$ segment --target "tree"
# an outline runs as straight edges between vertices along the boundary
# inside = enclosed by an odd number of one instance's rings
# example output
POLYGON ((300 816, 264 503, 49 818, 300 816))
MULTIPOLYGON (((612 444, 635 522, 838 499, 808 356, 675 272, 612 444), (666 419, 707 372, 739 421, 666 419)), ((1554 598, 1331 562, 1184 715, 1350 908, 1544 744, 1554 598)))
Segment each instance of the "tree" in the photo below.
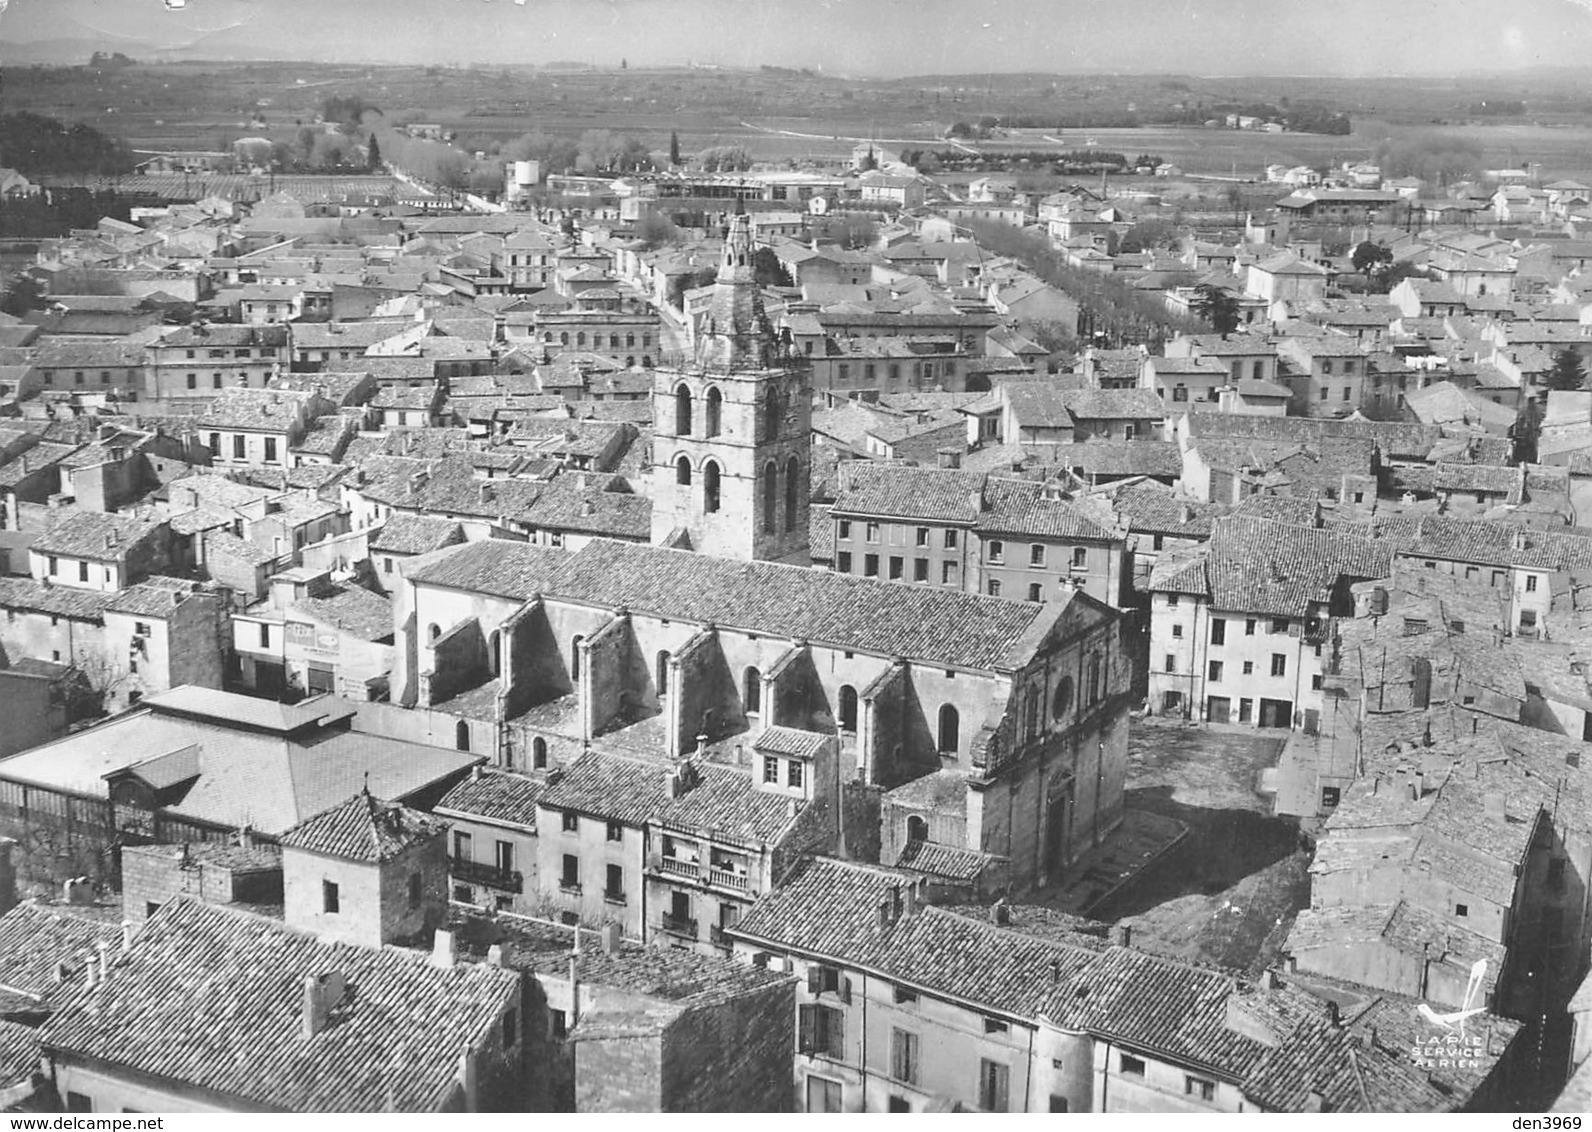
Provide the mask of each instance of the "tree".
POLYGON ((0 297, 0 312, 19 318, 31 311, 39 309, 44 305, 45 290, 37 278, 25 271, 13 276, 0 297))
POLYGON ((1238 300, 1224 289, 1210 284, 1200 284, 1195 289, 1195 294, 1190 306, 1193 313, 1219 333, 1229 333, 1237 328, 1240 310, 1238 300))
POLYGON ((767 246, 758 246, 753 255, 754 277, 757 285, 789 288, 794 286, 794 282, 775 252, 767 246))
POLYGON ((1355 270, 1365 276, 1368 282, 1373 273, 1385 269, 1385 265, 1390 265, 1393 258, 1391 250, 1374 242, 1364 241, 1354 247, 1351 254, 1351 263, 1355 270))
POLYGON ((1547 389, 1554 391, 1564 391, 1581 390, 1585 381, 1585 368, 1579 352, 1572 348, 1563 348, 1555 354, 1553 366, 1546 379, 1547 389))
POLYGON ((878 169, 878 162, 873 148, 871 142, 867 153, 859 164, 859 171, 866 172, 872 171, 878 169))
POLYGON ((1150 219, 1137 222, 1123 235, 1119 250, 1126 253, 1135 253, 1169 247, 1176 242, 1178 235, 1173 226, 1162 220, 1150 219))
POLYGON ((678 229, 668 216, 659 212, 649 212, 641 218, 636 227, 637 238, 643 241, 645 248, 650 251, 677 242, 679 235, 678 229))
POLYGON ((367 150, 367 169, 372 172, 378 172, 382 166, 382 158, 377 136, 373 132, 369 138, 367 150))
POLYGON ((677 132, 671 131, 669 146, 669 159, 671 166, 677 167, 681 165, 682 161, 679 137, 677 132))

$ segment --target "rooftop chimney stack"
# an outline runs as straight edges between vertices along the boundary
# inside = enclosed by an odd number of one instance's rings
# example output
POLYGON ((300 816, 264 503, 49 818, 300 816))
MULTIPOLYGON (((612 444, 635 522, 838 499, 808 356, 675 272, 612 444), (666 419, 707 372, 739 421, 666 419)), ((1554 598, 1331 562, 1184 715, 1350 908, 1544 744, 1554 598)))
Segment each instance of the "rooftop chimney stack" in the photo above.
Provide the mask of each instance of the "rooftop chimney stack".
POLYGON ((434 966, 445 969, 453 968, 458 963, 458 947, 456 937, 452 931, 440 928, 435 931, 431 961, 434 966))

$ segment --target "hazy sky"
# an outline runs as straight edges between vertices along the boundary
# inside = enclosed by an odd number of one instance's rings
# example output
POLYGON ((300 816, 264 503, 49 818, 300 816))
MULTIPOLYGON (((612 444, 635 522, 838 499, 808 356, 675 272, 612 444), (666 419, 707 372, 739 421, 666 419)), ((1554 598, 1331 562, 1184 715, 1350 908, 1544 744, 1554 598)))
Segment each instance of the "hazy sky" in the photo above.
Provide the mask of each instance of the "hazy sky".
POLYGON ((824 67, 854 75, 1036 70, 1180 71, 1201 74, 1449 74, 1474 68, 1511 69, 1535 65, 1580 65, 1592 60, 1592 0, 528 0, 522 5, 510 0, 189 0, 186 11, 166 12, 162 0, 11 0, 0 19, 0 43, 90 38, 136 51, 152 42, 214 57, 311 58, 359 61, 517 62, 586 61, 604 65, 696 62, 824 67))

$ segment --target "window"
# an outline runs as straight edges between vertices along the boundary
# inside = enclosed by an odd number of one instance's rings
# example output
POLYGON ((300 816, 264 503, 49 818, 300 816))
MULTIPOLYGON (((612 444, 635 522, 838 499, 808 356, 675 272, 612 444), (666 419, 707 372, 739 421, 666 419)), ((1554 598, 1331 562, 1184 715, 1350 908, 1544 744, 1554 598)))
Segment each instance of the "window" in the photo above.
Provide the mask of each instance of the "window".
POLYGON ((901 580, 904 576, 904 559, 900 556, 890 556, 888 562, 888 576, 890 580, 901 580))
POLYGON ((798 759, 789 760, 787 775, 787 786, 794 788, 799 788, 803 786, 804 776, 804 764, 798 759))
POLYGON ((715 513, 719 511, 721 505, 720 482, 720 472, 717 462, 710 460, 703 465, 703 486, 704 490, 703 507, 705 513, 715 513))
POLYGON ((983 1021, 983 1026, 985 1034, 1002 1034, 1009 1033, 1009 1026, 1005 1021, 998 1019, 986 1017, 983 1021))
POLYGON ((1029 585, 1028 590, 1028 600, 1031 602, 1042 602, 1042 588, 1041 584, 1036 582, 1029 585))
POLYGON ((1207 1102, 1214 1100, 1215 1092, 1215 1082, 1210 1080, 1190 1075, 1185 1075, 1185 1095, 1192 1096, 1207 1102))
POLYGON ((1537 592, 1538 579, 1536 575, 1527 575, 1525 581, 1525 591, 1529 593, 1537 592))
POLYGON ((762 683, 760 671, 754 667, 748 667, 743 674, 743 707, 745 714, 756 714, 760 712, 762 683))
POLYGON ((891 1029, 891 1076, 904 1083, 916 1085, 919 1080, 919 1035, 896 1028, 891 1029))
POLYGON ((1343 402, 1349 402, 1351 399, 1352 390, 1350 386, 1345 386, 1342 390, 1342 396, 1341 398, 1343 402))
POLYGON ((89 564, 85 561, 79 561, 79 580, 82 582, 89 582, 89 564))
POLYGON ((1454 906, 1454 915, 1457 917, 1468 917, 1468 905, 1457 903, 1454 906))
POLYGON ((945 549, 955 549, 958 545, 958 532, 954 529, 948 529, 944 532, 943 545, 945 549))
POLYGON ((322 891, 323 897, 323 913, 328 914, 338 914, 340 910, 340 895, 338 883, 323 879, 322 891))
POLYGON ((914 581, 921 582, 927 582, 929 579, 929 559, 918 558, 914 560, 914 581))
POLYGON ((607 864, 606 869, 606 876, 604 894, 605 902, 624 904, 626 901, 624 882, 623 867, 615 864, 607 864))
POLYGON ((842 519, 838 521, 838 537, 843 539, 851 537, 851 521, 846 519, 842 519))
POLYGON ((259 624, 259 644, 261 648, 270 648, 270 626, 267 624, 259 624))
POLYGON ((1218 660, 1211 660, 1208 665, 1208 680, 1212 682, 1220 682, 1222 678, 1224 663, 1218 660))
POLYGON ((865 524, 865 541, 872 543, 876 543, 880 541, 880 523, 870 521, 865 524))
POLYGON ((579 870, 579 861, 578 856, 571 854, 564 854, 562 858, 562 869, 560 885, 563 890, 577 893, 580 889, 579 870))
POLYGON ((956 578, 957 564, 953 562, 942 562, 942 584, 948 585, 956 583, 956 578))
POLYGON ((419 907, 422 901, 423 891, 422 875, 418 873, 412 873, 408 879, 408 906, 412 909, 419 907))
POLYGON ((841 1009, 824 1004, 803 1004, 799 1009, 799 1052, 810 1055, 816 1054, 838 1059, 845 1056, 845 1014, 841 1009))
POLYGON ((987 591, 990 596, 1000 597, 1002 588, 1001 581, 997 579, 990 579, 987 583, 987 591))
POLYGON ((993 563, 1000 563, 1004 561, 1004 544, 999 540, 991 540, 987 545, 987 560, 993 563))
POLYGON ((564 1039, 567 1034, 567 1020, 566 1013, 561 1010, 549 1010, 549 1019, 551 1036, 556 1039, 564 1039))
POLYGON ((1314 674, 1311 678, 1311 687, 1313 691, 1321 691, 1323 687, 1323 676, 1320 674, 1314 674))
POLYGON ((1243 662, 1243 675, 1253 675, 1254 669, 1254 662, 1247 660, 1243 662))
POLYGON ((907 1005, 916 1004, 918 1000, 918 995, 916 992, 898 985, 893 989, 893 1000, 896 1005, 907 1005))
POLYGON ((575 833, 579 831, 579 816, 577 813, 565 810, 562 814, 562 831, 565 832, 575 833))
POLYGON ((548 750, 546 740, 540 737, 535 737, 532 743, 533 769, 545 769, 548 761, 548 750))
POLYGON ((999 1112, 1007 1111, 1009 1104, 1009 1065, 981 1058, 980 1075, 980 1107, 986 1111, 999 1112))
POLYGON ((1186 402, 1188 399, 1188 390, 1186 386, 1182 384, 1177 384, 1173 390, 1173 402, 1186 402))
POLYGON ((1132 1076, 1143 1077, 1145 1073, 1145 1063, 1142 1059, 1125 1054, 1121 1054, 1119 1058, 1119 1073, 1125 1076, 1132 1076))
POLYGON ((1169 653, 1164 655, 1164 666, 1163 671, 1167 673, 1176 673, 1177 669, 1176 654, 1169 653))
POLYGON ((838 551, 836 561, 836 568, 838 572, 845 573, 850 573, 852 566, 852 554, 848 551, 838 551))
POLYGON ((622 823, 615 821, 607 821, 606 826, 605 837, 608 842, 622 843, 624 838, 624 827, 622 823))
POLYGON ((1174 639, 1182 639, 1184 636, 1184 627, 1180 624, 1176 624, 1172 626, 1172 632, 1171 634, 1174 639))
POLYGON ((1218 618, 1211 621, 1210 632, 1210 644, 1219 646, 1225 645, 1225 635, 1226 623, 1225 619, 1218 618))
POLYGON ((1321 804, 1322 808, 1327 809, 1335 808, 1339 804, 1341 797, 1341 789, 1338 787, 1323 787, 1322 791, 1321 804))
POLYGON ((1289 626, 1289 622, 1287 618, 1273 618, 1270 631, 1274 634, 1284 634, 1288 632, 1289 626))
POLYGON ((233 459, 244 459, 246 455, 246 439, 242 434, 233 435, 233 459))
POLYGON ((1046 562, 1046 547, 1042 544, 1031 544, 1030 549, 1030 566, 1035 567, 1043 567, 1046 562))
POLYGON ((1166 595, 1166 604, 1168 608, 1174 608, 1179 606, 1180 602, 1180 595, 1175 593, 1171 593, 1166 595))
POLYGON ((917 527, 916 532, 915 545, 919 547, 925 547, 929 546, 930 540, 930 528, 926 527, 917 527))
POLYGON ((938 718, 938 749, 941 754, 956 754, 959 749, 959 713, 954 706, 947 704, 941 707, 938 718))
POLYGON ((692 431, 692 396, 690 390, 684 383, 677 387, 675 394, 675 434, 681 436, 690 436, 692 431))
POLYGON ((456 724, 456 749, 463 752, 469 752, 471 740, 470 729, 468 722, 461 720, 456 724))
POLYGON ((853 732, 857 731, 858 711, 858 700, 856 690, 851 685, 843 685, 839 691, 839 724, 842 731, 853 732))
POLYGON ((1069 1103, 1067 1097, 1056 1094, 1050 1094, 1049 1099, 1049 1111, 1053 1113, 1065 1113, 1069 1111, 1069 1103))
POLYGON ((864 576, 869 577, 878 577, 879 573, 879 555, 875 553, 869 553, 864 556, 864 576))
POLYGON ((912 1110, 909 1102, 906 1098, 896 1095, 890 1095, 888 1099, 888 1112, 895 1113, 910 1113, 912 1110))
POLYGON ((498 839, 495 843, 495 861, 497 869, 506 873, 512 873, 515 868, 515 845, 511 842, 498 839))
POLYGON ((455 830, 453 841, 453 855, 456 860, 469 861, 473 860, 472 847, 472 838, 471 833, 455 830))
POLYGON ((689 457, 682 455, 676 460, 676 485, 689 486, 692 482, 692 469, 689 457))
POLYGON ((1253 636, 1256 634, 1257 620, 1253 618, 1248 618, 1245 623, 1245 636, 1253 636))
POLYGON ((266 462, 274 462, 277 457, 277 440, 273 437, 266 437, 264 440, 264 457, 266 462))
POLYGON ((1283 654, 1272 654, 1270 670, 1273 677, 1282 677, 1286 675, 1286 656, 1283 654))
POLYGON ((190 390, 195 390, 197 387, 197 375, 193 373, 188 373, 186 376, 186 387, 190 390))

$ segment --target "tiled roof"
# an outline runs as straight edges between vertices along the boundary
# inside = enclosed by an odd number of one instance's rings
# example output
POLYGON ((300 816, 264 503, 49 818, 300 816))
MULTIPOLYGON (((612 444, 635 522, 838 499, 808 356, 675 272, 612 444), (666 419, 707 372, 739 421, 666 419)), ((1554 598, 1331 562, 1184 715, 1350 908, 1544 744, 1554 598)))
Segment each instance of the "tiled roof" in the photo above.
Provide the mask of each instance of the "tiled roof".
POLYGON ((536 826, 536 808, 548 789, 544 780, 526 775, 479 768, 452 788, 436 805, 437 812, 518 825, 534 830, 536 826))
POLYGON ((1384 543, 1281 522, 1230 517, 1218 520, 1213 526, 1208 563, 1213 609, 1275 616, 1302 617, 1329 600, 1340 579, 1367 580, 1392 576, 1392 548, 1384 543))
POLYGON ((102 622, 104 611, 114 598, 115 594, 63 586, 46 586, 29 578, 11 577, 0 577, 0 608, 31 611, 85 621, 102 622))
POLYGON ((200 591, 200 584, 191 580, 160 576, 153 576, 138 584, 111 596, 113 600, 106 606, 107 611, 139 617, 164 618, 172 614, 186 596, 200 591))
POLYGON ((807 568, 759 562, 739 562, 688 552, 595 539, 573 554, 499 540, 486 540, 443 551, 407 572, 413 582, 484 592, 524 600, 535 594, 706 624, 710 623, 950 666, 1004 670, 1022 666, 1044 629, 1067 609, 1064 603, 1033 604, 834 574, 807 568))
POLYGON ((282 846, 367 864, 380 863, 395 857, 413 845, 439 835, 446 830, 446 823, 423 813, 395 803, 381 801, 367 792, 361 792, 342 804, 308 819, 282 835, 282 846))
POLYGON ((698 781, 678 797, 664 802, 654 819, 665 828, 687 832, 698 832, 754 845, 773 843, 808 803, 779 794, 757 790, 750 773, 741 768, 697 763, 698 781))
POLYGON ((920 840, 908 841, 896 863, 897 868, 955 880, 966 881, 977 879, 991 859, 979 851, 942 845, 920 840))
POLYGON ((1102 505, 1047 496, 1044 485, 1030 480, 1010 480, 991 477, 988 481, 984 493, 987 509, 980 515, 976 525, 981 532, 1072 540, 1119 541, 1122 536, 1110 525, 1114 515, 1102 505))
POLYGON ((459 1061, 464 1049, 478 1047, 522 993, 519 973, 488 965, 462 964, 443 970, 417 952, 330 943, 251 914, 179 898, 167 904, 139 930, 130 951, 114 959, 105 985, 79 989, 39 1032, 46 1048, 229 1098, 249 1108, 305 1112, 441 1111, 460 1106, 459 1061), (341 973, 349 989, 323 1031, 308 1039, 303 1034, 304 979, 341 973))
POLYGON ((355 638, 371 642, 394 636, 393 605, 389 597, 350 584, 335 586, 330 593, 300 599, 291 605, 289 612, 333 626, 355 638))
POLYGON ((558 781, 550 783, 538 804, 551 809, 566 810, 640 827, 653 818, 669 800, 668 778, 673 767, 661 762, 650 762, 594 751, 585 754, 565 768, 558 781))
POLYGON ((211 402, 195 421, 198 428, 244 429, 271 432, 286 432, 296 427, 304 410, 303 405, 314 395, 289 391, 231 388, 211 402))
POLYGON ((107 917, 98 908, 67 904, 53 905, 27 901, 16 906, 0 918, 0 986, 35 1000, 41 1011, 65 989, 57 979, 57 964, 66 964, 69 986, 83 969, 85 953, 93 954, 99 943, 120 945, 119 917, 107 917))
POLYGON ((456 521, 394 512, 386 521, 383 527, 371 538, 370 549, 373 553, 421 554, 465 541, 462 529, 456 521))
POLYGON ((773 725, 764 729, 753 742, 753 749, 759 752, 813 758, 821 752, 830 737, 822 733, 809 731, 786 726, 773 725))
POLYGON ((164 520, 117 513, 79 511, 68 516, 35 540, 32 549, 38 553, 99 560, 117 560, 131 548, 164 527, 164 520))
POLYGON ((1093 439, 1084 443, 1058 444, 1047 452, 1047 462, 1051 465, 1075 470, 1084 475, 1137 476, 1141 475, 1175 478, 1181 475, 1183 468, 1182 456, 1177 443, 1143 440, 1115 441, 1093 439))

